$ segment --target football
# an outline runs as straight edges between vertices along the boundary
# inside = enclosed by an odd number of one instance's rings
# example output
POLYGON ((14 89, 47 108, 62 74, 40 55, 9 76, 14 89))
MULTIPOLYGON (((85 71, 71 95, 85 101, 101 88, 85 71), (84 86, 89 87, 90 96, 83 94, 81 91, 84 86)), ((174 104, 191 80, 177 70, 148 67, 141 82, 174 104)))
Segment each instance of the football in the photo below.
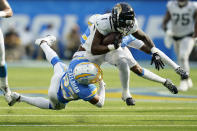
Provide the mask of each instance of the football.
POLYGON ((118 32, 114 32, 110 33, 104 37, 103 42, 102 40, 102 45, 106 45, 113 44, 116 39, 119 39, 117 40, 121 41, 121 34, 118 32))

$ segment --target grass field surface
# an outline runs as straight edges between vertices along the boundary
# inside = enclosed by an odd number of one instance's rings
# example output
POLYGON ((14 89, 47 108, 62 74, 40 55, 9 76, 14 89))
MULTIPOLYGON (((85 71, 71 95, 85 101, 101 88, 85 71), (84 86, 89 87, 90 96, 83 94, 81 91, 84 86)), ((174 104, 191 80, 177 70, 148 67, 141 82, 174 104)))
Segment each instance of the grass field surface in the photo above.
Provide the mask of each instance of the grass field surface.
MULTIPOLYGON (((193 68, 191 71, 191 75, 194 85, 188 92, 181 92, 177 95, 173 95, 164 87, 160 84, 143 79, 131 73, 131 79, 130 86, 131 93, 136 101, 136 105, 132 107, 128 107, 121 99, 121 87, 117 70, 113 68, 106 68, 104 71, 104 79, 107 84, 106 102, 103 108, 98 108, 91 105, 88 102, 80 101, 69 102, 64 110, 57 111, 40 109, 23 103, 16 103, 13 107, 9 107, 3 98, 3 96, 0 97, 0 130, 4 131, 9 130, 38 130, 66 130, 70 131, 74 130, 81 131, 88 131, 92 130, 99 131, 111 131, 109 130, 118 131, 126 130, 141 131, 151 131, 155 130, 164 131, 197 131, 197 88, 195 87, 197 84, 197 69, 193 68)), ((31 68, 9 67, 9 83, 12 90, 29 96, 40 96, 47 97, 47 87, 49 86, 51 77, 53 72, 52 68, 31 68)), ((160 72, 150 69, 155 73, 172 80, 177 86, 179 83, 179 76, 171 69, 166 69, 160 72)))

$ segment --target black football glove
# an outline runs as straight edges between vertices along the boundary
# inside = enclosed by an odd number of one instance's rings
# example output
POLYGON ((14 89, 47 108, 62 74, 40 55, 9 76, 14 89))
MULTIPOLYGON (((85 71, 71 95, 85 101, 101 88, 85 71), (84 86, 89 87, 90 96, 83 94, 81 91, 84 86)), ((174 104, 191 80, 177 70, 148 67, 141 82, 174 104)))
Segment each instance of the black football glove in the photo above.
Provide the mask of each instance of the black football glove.
POLYGON ((155 68, 158 70, 160 70, 160 68, 164 69, 164 65, 165 66, 161 59, 161 58, 157 53, 153 53, 151 61, 151 66, 154 62, 155 66, 155 68))
POLYGON ((119 48, 122 41, 122 36, 123 35, 119 34, 115 36, 114 45, 115 49, 118 49, 119 48))

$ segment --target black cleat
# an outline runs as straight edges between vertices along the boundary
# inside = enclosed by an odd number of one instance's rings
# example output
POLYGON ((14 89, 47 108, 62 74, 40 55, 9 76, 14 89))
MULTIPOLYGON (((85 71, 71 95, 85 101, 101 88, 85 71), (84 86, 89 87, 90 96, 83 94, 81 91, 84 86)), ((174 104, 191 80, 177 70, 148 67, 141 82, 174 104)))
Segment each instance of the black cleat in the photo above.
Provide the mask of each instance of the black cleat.
POLYGON ((134 99, 130 97, 131 98, 127 98, 126 100, 126 104, 129 106, 134 106, 135 104, 135 100, 134 99))
POLYGON ((167 89, 168 87, 168 89, 171 93, 176 94, 178 93, 178 91, 176 87, 170 80, 166 79, 165 83, 163 84, 167 89))
POLYGON ((176 69, 175 68, 176 73, 180 75, 181 76, 181 80, 188 79, 189 77, 189 73, 184 70, 183 68, 179 67, 176 69))

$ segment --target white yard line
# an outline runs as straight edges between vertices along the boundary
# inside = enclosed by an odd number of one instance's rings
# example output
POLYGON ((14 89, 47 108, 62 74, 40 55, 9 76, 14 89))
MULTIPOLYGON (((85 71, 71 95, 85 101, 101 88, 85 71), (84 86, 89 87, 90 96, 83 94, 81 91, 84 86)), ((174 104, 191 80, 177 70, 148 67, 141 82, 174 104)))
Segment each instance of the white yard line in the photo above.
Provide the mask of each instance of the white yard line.
POLYGON ((25 114, 21 115, 22 114, 14 115, 6 115, 0 114, 0 117, 84 117, 82 116, 90 117, 193 117, 197 118, 197 115, 128 115, 130 114, 120 115, 121 114, 115 115, 110 114, 100 115, 93 114, 91 115, 87 114, 83 114, 83 116, 82 114, 66 115, 47 115, 49 114, 43 115, 38 115, 40 114, 36 115, 35 114, 33 115, 23 115, 25 114))
POLYGON ((0 127, 197 127, 197 125, 106 125, 97 124, 93 125, 0 125, 0 127))
MULTIPOLYGON (((82 109, 87 110, 96 110, 100 111, 107 110, 123 110, 127 109, 134 110, 161 110, 159 109, 164 110, 176 110, 181 109, 179 110, 185 109, 196 110, 197 108, 197 107, 103 107, 102 109, 98 108, 88 107, 90 108, 86 107, 67 107, 69 108, 65 108, 65 110, 72 110, 70 109, 78 110, 82 109)), ((6 106, 4 107, 0 107, 0 110, 15 109, 19 110, 24 109, 35 109, 40 110, 40 108, 34 107, 12 107, 6 106)))

